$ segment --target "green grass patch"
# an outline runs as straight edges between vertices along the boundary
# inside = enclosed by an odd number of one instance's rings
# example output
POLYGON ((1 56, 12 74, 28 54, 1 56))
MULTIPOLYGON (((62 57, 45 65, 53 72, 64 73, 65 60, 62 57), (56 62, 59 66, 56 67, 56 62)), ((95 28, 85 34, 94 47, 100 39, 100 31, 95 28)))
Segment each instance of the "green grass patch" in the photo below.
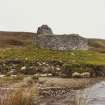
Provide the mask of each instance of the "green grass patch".
POLYGON ((73 51, 54 51, 46 49, 42 49, 38 48, 26 47, 28 48, 13 48, 0 50, 0 58, 1 60, 12 59, 26 59, 26 57, 29 61, 36 60, 42 61, 55 60, 61 61, 69 63, 90 64, 105 64, 105 55, 104 53, 100 53, 93 51, 81 51, 77 50, 73 51))

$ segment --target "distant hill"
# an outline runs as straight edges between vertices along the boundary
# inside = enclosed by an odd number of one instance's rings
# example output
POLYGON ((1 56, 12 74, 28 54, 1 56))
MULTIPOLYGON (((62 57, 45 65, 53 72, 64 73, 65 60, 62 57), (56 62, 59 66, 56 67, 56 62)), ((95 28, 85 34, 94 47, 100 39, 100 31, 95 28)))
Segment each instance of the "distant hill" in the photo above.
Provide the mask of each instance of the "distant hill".
POLYGON ((10 32, 0 31, 0 48, 11 47, 23 47, 27 45, 32 43, 32 38, 35 33, 25 32, 10 32))
POLYGON ((90 49, 91 50, 103 53, 105 53, 105 40, 103 39, 88 39, 89 43, 90 49))

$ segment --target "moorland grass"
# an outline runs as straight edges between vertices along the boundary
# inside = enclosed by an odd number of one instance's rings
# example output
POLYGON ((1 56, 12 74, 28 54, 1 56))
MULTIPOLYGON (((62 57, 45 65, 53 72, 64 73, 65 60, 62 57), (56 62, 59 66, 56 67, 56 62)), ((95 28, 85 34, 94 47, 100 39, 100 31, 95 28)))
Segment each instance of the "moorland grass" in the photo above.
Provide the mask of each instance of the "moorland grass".
POLYGON ((26 58, 30 61, 36 60, 43 61, 53 60, 62 61, 66 63, 84 64, 89 64, 104 65, 105 63, 105 54, 103 53, 101 53, 93 51, 83 51, 79 50, 71 51, 56 51, 45 49, 41 49, 36 47, 32 48, 34 47, 28 47, 24 48, 10 48, 4 49, 2 50, 1 48, 0 53, 0 58, 1 60, 12 59, 26 59, 26 58))

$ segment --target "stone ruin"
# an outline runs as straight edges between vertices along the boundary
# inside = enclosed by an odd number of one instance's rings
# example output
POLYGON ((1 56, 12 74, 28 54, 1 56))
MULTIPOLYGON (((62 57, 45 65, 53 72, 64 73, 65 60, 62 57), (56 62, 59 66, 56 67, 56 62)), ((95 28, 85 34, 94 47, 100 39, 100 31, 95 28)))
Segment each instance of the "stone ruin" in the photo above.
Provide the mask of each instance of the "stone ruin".
POLYGON ((49 26, 45 25, 42 25, 42 26, 38 28, 37 33, 38 34, 34 36, 34 41, 35 45, 41 48, 55 50, 60 50, 64 51, 71 50, 88 50, 88 39, 82 37, 77 34, 69 34, 59 35, 53 34, 52 30, 49 26))

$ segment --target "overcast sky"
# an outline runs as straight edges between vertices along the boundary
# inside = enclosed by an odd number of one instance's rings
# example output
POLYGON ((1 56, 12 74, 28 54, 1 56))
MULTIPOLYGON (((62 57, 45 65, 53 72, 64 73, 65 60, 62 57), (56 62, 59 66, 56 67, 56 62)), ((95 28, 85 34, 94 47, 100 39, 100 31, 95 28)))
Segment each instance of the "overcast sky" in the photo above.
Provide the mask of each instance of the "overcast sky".
POLYGON ((73 33, 77 33, 85 37, 105 38, 105 0, 0 0, 0 30, 3 31, 23 31, 36 32, 38 26, 42 25, 43 24, 48 24, 56 34, 73 33))

